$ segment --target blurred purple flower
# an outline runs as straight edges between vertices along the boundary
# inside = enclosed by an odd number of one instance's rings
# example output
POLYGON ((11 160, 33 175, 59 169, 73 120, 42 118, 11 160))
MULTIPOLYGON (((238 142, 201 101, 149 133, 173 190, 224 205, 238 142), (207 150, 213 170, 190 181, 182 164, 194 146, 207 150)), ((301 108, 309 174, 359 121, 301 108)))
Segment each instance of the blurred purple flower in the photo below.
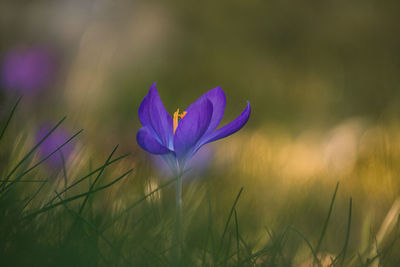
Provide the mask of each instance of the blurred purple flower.
MULTIPOLYGON (((49 135, 40 145, 38 149, 39 155, 41 159, 48 156, 67 141, 68 141, 71 136, 65 129, 59 127, 49 135)), ((48 167, 54 170, 59 170, 63 168, 63 164, 67 162, 71 155, 73 151, 74 147, 74 140, 65 145, 45 161, 48 167)), ((36 138, 36 142, 38 142, 46 136, 50 132, 53 126, 46 124, 40 127, 37 133, 36 138)))
POLYGON ((182 174, 185 169, 187 163, 203 145, 226 137, 240 130, 247 122, 250 116, 251 110, 250 105, 247 101, 247 106, 241 114, 234 120, 228 124, 218 129, 217 128, 221 121, 225 110, 226 100, 225 92, 219 87, 215 88, 206 93, 187 108, 185 112, 179 114, 179 108, 174 114, 173 119, 165 109, 154 83, 150 88, 148 93, 142 102, 139 109, 139 119, 143 126, 137 133, 137 142, 143 149, 152 154, 161 155, 172 171, 176 174, 182 174))
POLYGON ((30 48, 16 48, 8 52, 4 57, 1 68, 1 78, 3 86, 7 90, 16 92, 20 94, 32 94, 45 88, 51 80, 54 74, 55 62, 52 53, 47 49, 43 47, 34 47, 30 48))

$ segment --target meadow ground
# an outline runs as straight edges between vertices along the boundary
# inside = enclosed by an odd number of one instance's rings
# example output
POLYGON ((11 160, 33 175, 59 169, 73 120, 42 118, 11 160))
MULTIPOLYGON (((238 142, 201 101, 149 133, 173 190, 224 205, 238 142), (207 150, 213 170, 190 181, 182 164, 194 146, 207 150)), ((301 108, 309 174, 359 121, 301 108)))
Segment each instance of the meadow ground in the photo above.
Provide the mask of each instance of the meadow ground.
POLYGON ((399 262, 399 220, 400 202, 398 196, 400 185, 398 177, 400 143, 399 126, 389 122, 385 125, 371 125, 356 119, 344 122, 327 132, 312 131, 292 136, 272 127, 246 131, 220 143, 208 155, 207 164, 200 170, 190 170, 184 178, 183 197, 183 251, 178 263, 174 251, 175 196, 174 178, 152 163, 152 159, 143 155, 121 154, 118 145, 108 155, 92 154, 84 142, 79 142, 81 130, 74 133, 49 155, 42 158, 37 149, 64 124, 64 119, 50 128, 48 133, 38 142, 31 137, 32 125, 26 124, 18 114, 18 107, 13 111, 11 105, 9 115, 3 119, 1 137, 1 195, 0 238, 2 266, 174 266, 178 265, 191 266, 396 266, 399 262), (47 162, 72 141, 79 147, 70 161, 63 163, 60 169, 51 168, 47 162))

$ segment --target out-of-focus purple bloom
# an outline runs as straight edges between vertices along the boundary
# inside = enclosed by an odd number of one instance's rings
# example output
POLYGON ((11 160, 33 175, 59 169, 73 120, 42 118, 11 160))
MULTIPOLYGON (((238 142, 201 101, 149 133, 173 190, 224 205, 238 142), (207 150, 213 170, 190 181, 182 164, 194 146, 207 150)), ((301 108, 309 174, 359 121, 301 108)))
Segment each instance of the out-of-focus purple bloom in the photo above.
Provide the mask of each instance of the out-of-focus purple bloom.
POLYGON ((162 155, 163 158, 175 174, 181 174, 185 169, 185 165, 202 146, 206 144, 226 137, 238 131, 245 125, 249 118, 251 111, 250 105, 247 101, 247 106, 241 114, 234 120, 228 124, 218 129, 217 128, 221 121, 225 110, 226 102, 226 95, 220 87, 215 88, 206 93, 188 107, 184 113, 180 114, 178 109, 173 118, 165 109, 154 83, 150 88, 148 93, 142 102, 139 108, 139 119, 143 126, 137 133, 137 142, 143 149, 152 154, 162 155))
MULTIPOLYGON (((40 158, 44 158, 48 156, 67 141, 68 141, 71 136, 65 129, 59 127, 49 135, 40 145, 38 149, 39 154, 40 158)), ((55 170, 60 170, 70 157, 73 151, 74 147, 74 141, 70 141, 59 150, 44 162, 48 165, 47 166, 55 170)), ((38 142, 44 138, 51 130, 53 126, 46 124, 40 127, 37 133, 36 138, 36 142, 38 142)))
POLYGON ((22 94, 33 94, 45 88, 53 78, 55 65, 52 53, 47 49, 43 47, 34 47, 32 48, 17 48, 10 51, 4 57, 1 68, 1 81, 4 88, 9 91, 13 91, 22 94))

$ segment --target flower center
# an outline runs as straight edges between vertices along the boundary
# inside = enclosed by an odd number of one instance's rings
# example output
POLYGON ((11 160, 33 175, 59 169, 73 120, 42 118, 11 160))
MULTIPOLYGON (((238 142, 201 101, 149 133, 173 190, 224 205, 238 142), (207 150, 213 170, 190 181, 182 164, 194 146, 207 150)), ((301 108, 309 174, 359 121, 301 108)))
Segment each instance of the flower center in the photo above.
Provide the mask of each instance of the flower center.
POLYGON ((185 110, 183 113, 179 113, 179 107, 175 113, 174 112, 173 119, 173 133, 174 135, 178 126, 179 118, 182 119, 186 116, 187 112, 185 110))

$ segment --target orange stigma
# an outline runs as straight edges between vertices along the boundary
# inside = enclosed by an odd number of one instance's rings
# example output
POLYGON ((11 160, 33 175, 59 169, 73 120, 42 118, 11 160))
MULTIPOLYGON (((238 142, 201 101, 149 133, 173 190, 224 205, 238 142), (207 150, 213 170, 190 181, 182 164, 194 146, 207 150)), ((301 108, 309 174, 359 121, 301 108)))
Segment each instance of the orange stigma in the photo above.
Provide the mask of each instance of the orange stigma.
POLYGON ((175 113, 174 112, 173 119, 173 133, 174 135, 178 126, 179 118, 182 119, 186 116, 187 112, 185 110, 184 112, 180 114, 179 111, 179 107, 175 113))

